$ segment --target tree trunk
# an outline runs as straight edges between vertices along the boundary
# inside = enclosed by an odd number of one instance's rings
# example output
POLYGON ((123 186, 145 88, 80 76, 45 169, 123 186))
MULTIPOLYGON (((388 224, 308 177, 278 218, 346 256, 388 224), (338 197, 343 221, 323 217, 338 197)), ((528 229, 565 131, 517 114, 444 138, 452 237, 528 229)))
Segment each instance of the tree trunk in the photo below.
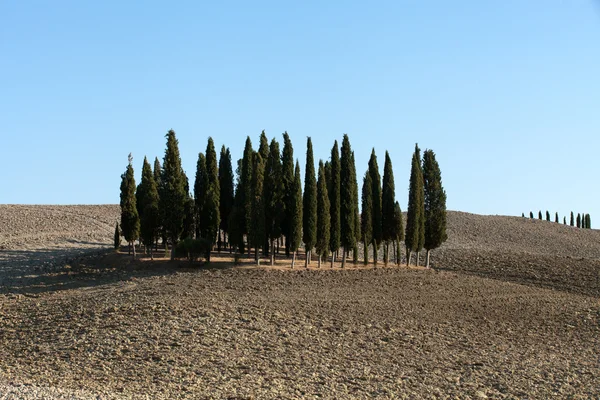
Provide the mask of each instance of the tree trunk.
POLYGON ((366 267, 368 264, 369 259, 368 255, 369 249, 369 245, 366 240, 366 236, 365 234, 363 245, 364 243, 363 251, 364 249, 364 253, 363 262, 366 267))
POLYGON ((407 257, 407 261, 406 266, 408 267, 410 264, 410 262, 412 254, 411 250, 407 247, 406 251, 407 257))
POLYGON ((347 254, 345 246, 343 247, 342 264, 342 268, 345 268, 347 254))
POLYGON ((397 256, 396 245, 396 241, 392 241, 392 248, 393 254, 394 264, 397 264, 397 256))
POLYGON ((153 249, 151 245, 150 247, 150 255, 152 261, 153 259, 153 249))
POLYGON ((373 239, 373 259, 374 265, 376 268, 378 261, 378 254, 377 243, 376 239, 373 239))
POLYGON ((386 241, 384 251, 384 266, 386 267, 388 266, 389 256, 389 241, 386 241))
POLYGON ((137 258, 136 257, 136 253, 135 242, 133 242, 133 247, 132 245, 133 251, 133 259, 137 258))
POLYGON ((318 267, 320 270, 321 266, 321 262, 322 256, 323 255, 319 254, 318 259, 318 267))
POLYGON ((259 251, 258 245, 256 248, 255 246, 255 261, 257 266, 260 266, 259 251))
POLYGON ((430 249, 426 250, 426 267, 429 268, 430 266, 430 250, 428 250, 430 249))
POLYGON ((274 266, 275 264, 275 240, 271 239, 271 266, 274 266))
POLYGON ((128 242, 128 255, 131 255, 131 250, 132 242, 128 242))
POLYGON ((331 268, 335 267, 334 266, 335 258, 335 252, 332 251, 331 258, 331 268))
POLYGON ((296 257, 297 252, 295 251, 294 250, 292 257, 292 263, 291 268, 294 269, 296 257))

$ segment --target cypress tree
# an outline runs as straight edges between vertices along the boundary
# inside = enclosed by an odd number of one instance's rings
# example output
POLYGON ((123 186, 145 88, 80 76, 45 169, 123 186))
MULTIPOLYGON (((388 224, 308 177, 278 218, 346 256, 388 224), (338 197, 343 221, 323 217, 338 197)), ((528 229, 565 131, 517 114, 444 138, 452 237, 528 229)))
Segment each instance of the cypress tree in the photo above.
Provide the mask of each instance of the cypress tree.
POLYGON ((322 257, 327 255, 330 241, 330 204, 328 194, 327 184, 324 165, 321 159, 319 165, 319 175, 317 185, 317 234, 316 249, 318 256, 318 266, 321 267, 321 261, 322 257))
POLYGON ((161 183, 161 174, 162 170, 160 162, 157 156, 154 161, 153 177, 157 186, 157 188, 159 188, 161 183))
POLYGON ((542 214, 541 209, 538 213, 538 219, 540 220, 544 219, 542 217, 542 214))
MULTIPOLYGON (((240 203, 242 217, 241 215, 240 221, 244 221, 241 227, 242 233, 248 235, 252 214, 251 210, 252 200, 252 168, 253 162, 252 158, 254 153, 252 145, 249 135, 246 140, 243 156, 241 164, 240 178, 238 186, 238 191, 241 184, 240 203)), ((243 243, 239 246, 243 248, 243 243)))
POLYGON ((162 226, 162 220, 159 215, 162 215, 160 208, 160 194, 162 190, 161 181, 162 170, 160 162, 158 158, 159 157, 155 157, 154 164, 153 174, 159 195, 159 211, 158 232, 155 245, 156 250, 158 250, 158 239, 160 235, 164 243, 166 243, 166 235, 164 230, 162 226))
POLYGON ((530 211, 530 219, 533 219, 534 217, 533 213, 534 212, 530 211))
MULTIPOLYGON (((167 141, 167 147, 165 153, 161 178, 161 190, 159 193, 162 225, 165 232, 165 236, 170 240, 173 247, 177 244, 181 233, 183 229, 183 222, 185 214, 185 203, 186 199, 185 184, 181 166, 181 161, 178 144, 174 130, 170 130, 166 135, 167 141)), ((174 259, 174 252, 171 252, 171 259, 174 259)))
POLYGON ((557 211, 555 214, 555 223, 559 223, 559 216, 557 211))
POLYGON ((208 181, 208 172, 206 166, 206 159, 204 153, 199 153, 198 157, 194 187, 195 209, 195 214, 196 224, 195 228, 196 238, 201 238, 201 227, 203 227, 204 223, 202 219, 202 212, 205 202, 209 184, 208 181))
POLYGON ((264 183, 265 213, 265 222, 267 238, 270 239, 271 265, 274 265, 275 259, 274 248, 275 250, 275 240, 281 236, 281 222, 283 215, 283 193, 282 168, 280 156, 279 143, 274 139, 271 140, 269 156, 266 162, 264 174, 264 183))
MULTIPOLYGON (((369 246, 373 240, 373 220, 372 222, 373 214, 373 201, 372 197, 373 193, 373 186, 370 171, 367 170, 363 178, 361 212, 361 224, 362 238, 364 246, 364 264, 367 265, 369 260, 368 253, 369 246)), ((375 247, 373 251, 376 251, 375 247)))
POLYGON ((524 212, 523 214, 522 212, 522 217, 525 218, 524 212))
MULTIPOLYGON (((295 166, 294 179, 291 189, 293 194, 292 198, 293 200, 290 204, 290 214, 291 214, 289 238, 290 250, 293 254, 292 263, 292 268, 294 268, 297 251, 302 241, 302 233, 303 211, 302 189, 299 163, 297 161, 295 166)), ((289 240, 286 237, 286 242, 289 240)))
POLYGON ((340 230, 341 244, 343 248, 342 261, 342 268, 345 268, 346 257, 349 249, 353 248, 356 240, 355 229, 355 224, 354 220, 356 213, 354 209, 354 192, 352 170, 352 153, 351 148, 347 134, 344 134, 341 148, 340 167, 340 230))
POLYGON ((587 219, 587 227, 588 229, 592 229, 591 218, 590 214, 588 214, 586 215, 587 219))
MULTIPOLYGON (((397 227, 395 217, 395 186, 391 159, 388 152, 386 150, 385 159, 382 192, 382 238, 385 242, 386 252, 389 258, 389 245, 391 241, 395 241, 397 237, 397 227)), ((384 262, 386 267, 389 260, 385 258, 384 262)))
POLYGON ((395 204, 394 215, 394 220, 395 220, 394 224, 396 227, 396 264, 400 266, 401 253, 400 242, 404 240, 404 234, 405 236, 403 222, 402 213, 399 202, 397 200, 395 204))
POLYGON ((206 257, 208 262, 210 262, 210 252, 216 241, 220 224, 220 186, 219 181, 217 157, 213 139, 209 136, 206 149, 206 159, 207 181, 206 193, 201 215, 202 224, 200 230, 201 236, 209 242, 209 248, 206 257))
POLYGON ((546 221, 550 221, 550 214, 548 210, 546 212, 546 221))
POLYGON ((566 216, 564 216, 563 219, 563 224, 566 225, 567 224, 566 220, 566 216))
POLYGON ((307 147, 305 171, 305 179, 303 199, 303 241, 305 245, 306 259, 306 267, 311 263, 312 250, 316 243, 317 237, 317 185, 316 181, 312 142, 310 136, 307 139, 307 147))
POLYGON ((405 244, 407 248, 407 265, 409 265, 412 251, 417 252, 417 258, 416 265, 418 265, 418 252, 422 249, 418 246, 424 242, 424 198, 423 177, 421 167, 420 150, 417 144, 412 159, 408 205, 407 216, 405 244))
POLYGON ((426 266, 429 267, 430 251, 438 247, 447 239, 446 228, 446 194, 442 184, 441 173, 438 162, 436 161, 435 154, 432 150, 425 150, 423 158, 423 169, 425 205, 425 234, 426 266))
POLYGON ((252 157, 251 201, 251 221, 248 226, 249 230, 249 236, 250 246, 254 247, 255 251, 255 263, 260 266, 259 249, 264 242, 266 237, 265 218, 265 202, 263 190, 264 184, 264 163, 259 152, 255 152, 252 157))
POLYGON ((133 257, 135 260, 136 254, 134 241, 139 237, 140 223, 137 209, 135 192, 136 188, 134 174, 134 170, 132 164, 133 159, 131 154, 128 155, 128 164, 125 172, 121 176, 120 196, 121 218, 121 226, 123 233, 123 235, 129 244, 131 254, 131 250, 133 247, 133 257))
POLYGON ((359 209, 359 203, 358 186, 356 168, 354 151, 352 151, 351 156, 351 178, 353 198, 353 207, 355 212, 354 219, 354 230, 355 236, 353 252, 353 260, 354 264, 358 264, 358 243, 362 240, 361 235, 361 221, 359 209))
MULTIPOLYGON (((229 216, 232 210, 234 201, 234 183, 233 170, 230 150, 223 145, 221 149, 219 161, 219 168, 218 172, 220 193, 219 197, 220 223, 220 229, 223 233, 223 235, 227 234, 229 237, 229 216)), ((218 251, 220 251, 222 242, 221 234, 219 232, 218 251)))
POLYGON ((331 169, 330 185, 328 193, 330 201, 331 222, 330 223, 330 251, 332 252, 331 267, 333 267, 335 260, 335 254, 339 249, 341 240, 340 233, 341 222, 340 217, 340 160, 337 140, 335 141, 331 153, 330 169, 331 169))
POLYGON ((266 163, 267 160, 269 155, 269 143, 264 129, 261 133, 259 141, 259 147, 258 152, 261 156, 263 162, 266 163))
POLYGON ((294 168, 293 147, 287 131, 283 133, 284 144, 281 157, 282 169, 283 199, 284 208, 281 223, 281 231, 286 239, 285 249, 287 258, 290 256, 290 237, 292 233, 292 210, 295 205, 291 204, 295 201, 293 188, 294 182, 294 168))
POLYGON ((117 221, 116 223, 114 235, 114 248, 118 250, 120 246, 120 240, 121 242, 120 235, 119 225, 117 221))
POLYGON ((189 181, 184 171, 182 172, 184 179, 185 196, 184 213, 184 219, 182 232, 179 239, 183 240, 187 238, 191 238, 194 236, 195 228, 195 203, 193 198, 190 194, 189 181))
POLYGON ((139 210, 141 207, 140 221, 141 239, 145 246, 150 249, 150 254, 152 260, 153 258, 153 245, 158 235, 159 219, 160 219, 159 210, 159 202, 158 189, 155 181, 153 172, 149 163, 145 157, 144 159, 141 181, 138 187, 138 193, 141 194, 138 198, 139 203, 137 205, 139 210))
POLYGON ((571 211, 570 216, 570 226, 574 226, 574 215, 573 211, 571 211))
POLYGON ((373 147, 369 162, 369 172, 373 186, 372 191, 373 213, 372 220, 373 228, 372 226, 374 263, 376 266, 378 259, 378 249, 383 239, 382 232, 382 194, 381 177, 379 171, 377 159, 374 148, 373 147))
POLYGON ((577 228, 580 228, 581 226, 581 217, 579 213, 578 212, 576 219, 576 224, 577 228))

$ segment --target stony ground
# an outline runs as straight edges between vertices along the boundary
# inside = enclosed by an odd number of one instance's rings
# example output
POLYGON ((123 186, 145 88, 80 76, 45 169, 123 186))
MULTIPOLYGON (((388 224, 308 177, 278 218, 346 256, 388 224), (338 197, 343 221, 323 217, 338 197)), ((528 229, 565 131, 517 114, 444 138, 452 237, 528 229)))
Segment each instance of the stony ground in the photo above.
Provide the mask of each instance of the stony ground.
MULTIPOLYGON (((182 262, 131 260, 126 255, 100 249, 101 254, 81 255, 77 247, 63 250, 51 264, 44 264, 43 257, 20 257, 17 269, 10 253, 18 250, 20 239, 0 237, 4 250, 0 251, 0 345, 0 398, 192 398, 599 398, 600 301, 598 231, 584 231, 551 223, 504 217, 484 217, 461 213, 449 213, 449 243, 431 256, 435 269, 384 268, 347 270, 333 269, 287 271, 289 264, 280 260, 278 269, 251 267, 249 261, 233 269, 229 258, 216 256, 210 270, 182 262)), ((84 234, 98 235, 98 242, 110 243, 117 208, 109 206, 98 212, 87 233, 77 229, 63 239, 84 242, 84 234)), ((0 221, 10 218, 6 206, 0 206, 0 221)), ((53 236, 52 228, 27 228, 53 236)), ((47 242, 39 240, 40 252, 47 242)))

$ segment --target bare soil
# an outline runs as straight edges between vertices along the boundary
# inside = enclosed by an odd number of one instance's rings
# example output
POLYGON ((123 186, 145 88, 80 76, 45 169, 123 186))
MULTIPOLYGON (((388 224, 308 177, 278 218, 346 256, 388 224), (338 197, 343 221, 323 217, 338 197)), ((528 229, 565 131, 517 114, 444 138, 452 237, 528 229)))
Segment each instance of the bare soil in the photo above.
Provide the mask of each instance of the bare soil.
POLYGON ((395 267, 330 269, 328 264, 305 271, 302 259, 292 271, 288 260, 279 260, 277 267, 254 268, 250 259, 235 267, 229 254, 215 255, 210 266, 192 265, 182 261, 132 259, 125 253, 115 253, 109 249, 118 212, 117 206, 68 206, 70 211, 82 211, 71 229, 68 221, 58 230, 51 227, 65 215, 51 206, 52 223, 46 223, 44 206, 0 206, 0 222, 11 220, 13 237, 0 230, 0 235, 0 343, 0 392, 13 398, 403 398, 600 398, 600 334, 599 233, 542 221, 451 212, 449 216, 449 241, 432 255, 433 269, 395 267), (28 212, 40 214, 37 225, 28 222, 28 212), (17 253, 23 245, 28 253, 17 253))

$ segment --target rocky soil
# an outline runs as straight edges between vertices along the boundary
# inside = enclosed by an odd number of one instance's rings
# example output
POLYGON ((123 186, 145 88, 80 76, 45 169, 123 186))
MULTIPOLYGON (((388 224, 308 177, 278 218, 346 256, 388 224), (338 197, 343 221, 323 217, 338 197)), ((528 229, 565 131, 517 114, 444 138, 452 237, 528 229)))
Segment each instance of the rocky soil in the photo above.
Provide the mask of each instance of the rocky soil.
POLYGON ((44 206, 0 206, 0 348, 0 398, 117 398, 514 398, 599 398, 600 335, 599 233, 536 220, 449 213, 449 242, 432 254, 433 270, 394 268, 343 270, 330 268, 288 271, 289 264, 280 261, 280 268, 252 268, 249 260, 234 269, 229 258, 216 256, 210 269, 179 262, 138 260, 108 250, 118 213, 117 206, 67 206, 77 227, 72 228, 60 207, 48 207, 49 223, 44 217, 44 206), (41 216, 36 224, 29 223, 28 212, 41 216), (25 246, 29 254, 14 255, 25 246), (4 221, 12 221, 12 229, 6 229, 4 221))

